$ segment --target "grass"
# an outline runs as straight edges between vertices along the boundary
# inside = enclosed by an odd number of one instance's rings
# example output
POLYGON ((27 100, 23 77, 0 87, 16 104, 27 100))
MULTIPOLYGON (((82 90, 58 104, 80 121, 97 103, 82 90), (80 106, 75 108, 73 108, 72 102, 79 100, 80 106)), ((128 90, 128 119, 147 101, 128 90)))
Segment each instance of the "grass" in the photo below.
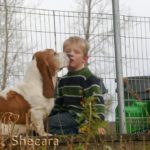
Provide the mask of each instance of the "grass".
MULTIPOLYGON (((83 114, 78 118, 79 120, 84 118, 85 122, 80 126, 80 134, 76 135, 66 135, 47 137, 42 137, 36 136, 35 137, 33 133, 28 132, 24 135, 16 136, 14 137, 12 133, 13 128, 10 129, 10 131, 9 135, 5 136, 4 137, 1 133, 0 136, 0 150, 150 150, 150 134, 136 134, 122 135, 112 134, 111 130, 113 129, 108 125, 108 123, 99 119, 98 118, 95 108, 92 107, 95 102, 94 98, 92 97, 91 97, 86 100, 85 101, 83 114), (107 134, 103 135, 99 135, 97 131, 98 130, 96 129, 100 127, 106 128, 107 134)), ((28 131, 30 127, 28 123, 27 127, 27 131, 28 131)), ((13 123, 11 127, 14 127, 13 123)), ((29 122, 29 118, 28 121, 26 122, 29 122)))
MULTIPOLYGON (((48 137, 44 137, 34 136, 28 137, 24 136, 23 135, 22 140, 23 138, 29 141, 25 144, 20 144, 14 145, 13 139, 10 139, 10 137, 2 136, 1 134, 0 138, 2 143, 3 140, 3 143, 0 148, 0 150, 149 150, 150 148, 150 135, 142 134, 138 134, 140 135, 134 134, 136 135, 113 135, 97 136, 90 138, 88 142, 85 141, 86 138, 85 135, 66 135, 50 137, 50 138, 57 139, 58 139, 59 143, 57 146, 57 144, 55 145, 52 141, 51 145, 47 145, 46 142, 42 142, 42 140, 49 139, 48 137), (34 145, 31 141, 31 139, 33 140, 40 139, 41 141, 41 145, 36 145, 34 142, 34 145)), ((15 137, 18 138, 19 141, 19 137, 15 137)))

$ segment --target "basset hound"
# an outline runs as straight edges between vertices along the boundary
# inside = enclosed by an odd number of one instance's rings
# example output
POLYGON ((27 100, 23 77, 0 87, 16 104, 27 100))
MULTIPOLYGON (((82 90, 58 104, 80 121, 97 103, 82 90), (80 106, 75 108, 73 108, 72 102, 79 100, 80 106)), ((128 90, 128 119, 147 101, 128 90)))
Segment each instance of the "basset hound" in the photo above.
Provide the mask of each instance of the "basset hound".
POLYGON ((57 53, 53 50, 51 49, 47 49, 43 51, 39 51, 34 54, 33 57, 32 61, 28 67, 25 75, 23 81, 16 85, 12 87, 7 88, 0 92, 0 134, 4 134, 5 135, 10 134, 10 132, 14 135, 18 135, 26 132, 27 128, 28 119, 27 114, 31 113, 30 114, 31 118, 31 122, 34 127, 36 132, 41 136, 47 136, 48 134, 44 129, 44 125, 43 121, 46 116, 50 113, 54 105, 54 91, 56 83, 57 77, 57 72, 62 68, 67 66, 69 62, 69 60, 66 54, 64 53, 57 53))

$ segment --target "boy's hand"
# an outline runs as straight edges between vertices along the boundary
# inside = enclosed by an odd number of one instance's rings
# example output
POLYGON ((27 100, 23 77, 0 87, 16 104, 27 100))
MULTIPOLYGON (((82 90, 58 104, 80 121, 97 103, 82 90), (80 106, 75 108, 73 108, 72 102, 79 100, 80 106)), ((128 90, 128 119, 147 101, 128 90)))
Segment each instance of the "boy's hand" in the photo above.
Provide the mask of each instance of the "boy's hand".
POLYGON ((105 135, 106 134, 106 130, 103 128, 98 128, 98 133, 101 135, 105 135))

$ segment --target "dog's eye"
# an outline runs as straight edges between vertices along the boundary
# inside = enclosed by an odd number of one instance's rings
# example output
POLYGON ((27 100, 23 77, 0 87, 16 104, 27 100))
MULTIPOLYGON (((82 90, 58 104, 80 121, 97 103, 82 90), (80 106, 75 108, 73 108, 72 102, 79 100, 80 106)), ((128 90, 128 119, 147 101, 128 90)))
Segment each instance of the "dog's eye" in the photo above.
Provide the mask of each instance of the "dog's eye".
POLYGON ((54 55, 57 55, 56 51, 55 53, 54 51, 54 55))

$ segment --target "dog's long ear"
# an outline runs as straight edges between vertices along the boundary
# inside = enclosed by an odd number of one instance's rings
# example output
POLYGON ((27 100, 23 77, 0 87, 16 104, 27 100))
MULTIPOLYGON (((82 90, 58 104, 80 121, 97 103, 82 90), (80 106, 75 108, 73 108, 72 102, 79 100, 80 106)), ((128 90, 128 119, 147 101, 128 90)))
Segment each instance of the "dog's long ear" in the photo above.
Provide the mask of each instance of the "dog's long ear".
POLYGON ((43 67, 43 71, 41 71, 41 73, 43 80, 43 95, 48 98, 54 97, 54 87, 52 79, 53 75, 53 70, 49 67, 47 62, 45 62, 45 66, 43 67))
POLYGON ((50 62, 50 57, 47 56, 50 54, 44 55, 41 51, 41 53, 38 54, 40 55, 36 55, 37 66, 42 77, 43 85, 43 95, 48 98, 54 97, 54 92, 55 94, 54 87, 53 83, 52 78, 54 74, 54 67, 52 64, 50 67, 51 60, 50 62))

